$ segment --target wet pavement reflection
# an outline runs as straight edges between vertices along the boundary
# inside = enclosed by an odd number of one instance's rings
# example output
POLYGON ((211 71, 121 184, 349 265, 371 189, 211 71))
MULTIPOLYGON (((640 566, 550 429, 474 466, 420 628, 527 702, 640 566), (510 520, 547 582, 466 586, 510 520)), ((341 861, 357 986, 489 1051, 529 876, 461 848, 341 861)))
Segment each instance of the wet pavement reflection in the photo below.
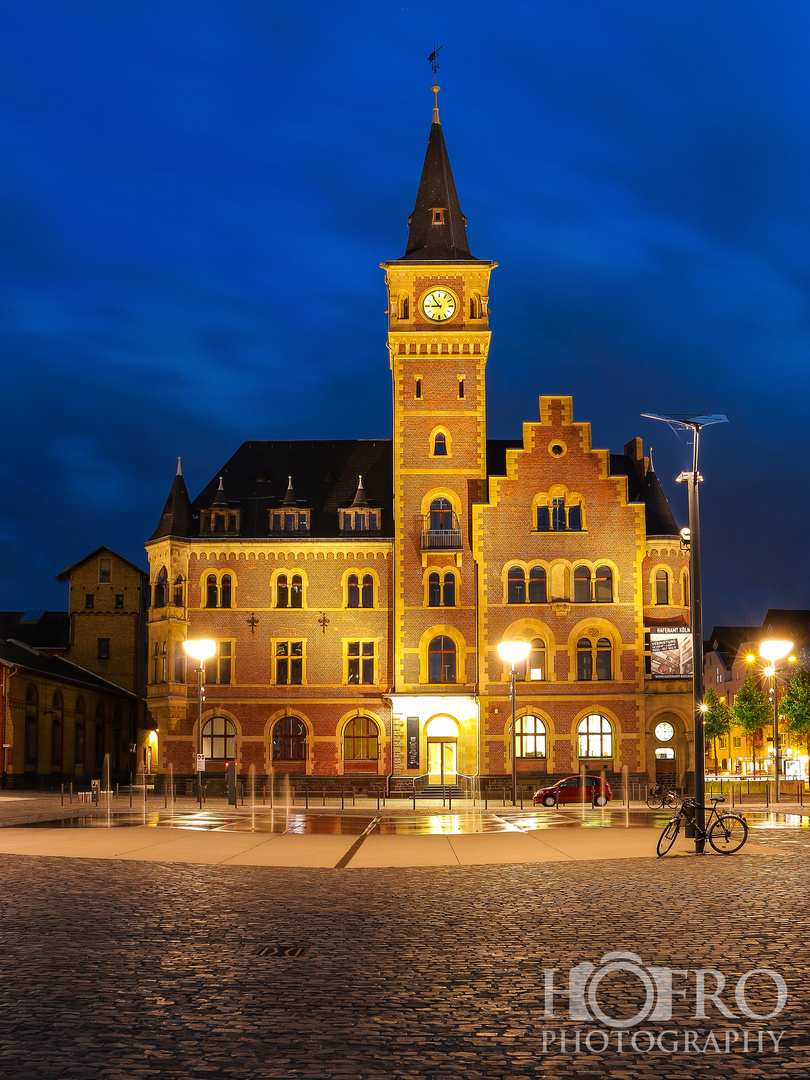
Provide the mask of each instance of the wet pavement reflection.
MULTIPOLYGON (((57 829, 75 829, 143 826, 197 831, 246 832, 303 835, 361 835, 368 830, 369 835, 446 835, 589 828, 663 828, 672 815, 670 811, 611 809, 535 809, 524 811, 508 808, 497 811, 471 808, 452 813, 445 811, 414 813, 406 811, 387 811, 351 814, 262 807, 255 810, 186 810, 138 813, 113 813, 108 820, 106 815, 81 814, 61 819, 20 824, 15 827, 57 829)), ((810 818, 794 814, 744 811, 750 829, 810 828, 810 818)))

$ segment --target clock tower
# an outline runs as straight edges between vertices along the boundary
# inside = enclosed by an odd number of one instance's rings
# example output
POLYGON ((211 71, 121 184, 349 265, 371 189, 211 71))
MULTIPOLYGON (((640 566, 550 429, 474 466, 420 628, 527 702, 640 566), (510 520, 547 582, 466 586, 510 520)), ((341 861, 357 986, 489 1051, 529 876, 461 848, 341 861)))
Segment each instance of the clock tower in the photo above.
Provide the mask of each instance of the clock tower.
MULTIPOLYGON (((388 349, 393 381, 394 423, 393 439, 395 536, 394 601, 394 696, 406 695, 405 711, 419 712, 417 698, 426 703, 420 719, 420 766, 424 773, 428 749, 425 734, 431 710, 448 714, 459 727, 455 763, 459 772, 472 773, 478 736, 475 697, 479 677, 476 618, 477 583, 471 545, 470 506, 486 497, 485 371, 490 337, 488 314, 489 278, 496 263, 472 256, 439 118, 438 86, 434 86, 433 119, 404 255, 383 265, 388 295, 388 349)), ((416 716, 408 717, 408 753, 411 757, 416 716)))

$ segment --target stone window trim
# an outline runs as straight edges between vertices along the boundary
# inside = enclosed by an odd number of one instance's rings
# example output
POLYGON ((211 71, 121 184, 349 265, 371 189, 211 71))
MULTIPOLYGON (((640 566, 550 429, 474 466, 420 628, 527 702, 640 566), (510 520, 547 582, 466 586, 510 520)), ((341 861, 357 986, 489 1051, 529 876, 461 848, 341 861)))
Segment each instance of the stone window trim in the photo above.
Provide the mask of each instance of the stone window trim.
MULTIPOLYGON (((199 583, 200 593, 200 609, 207 609, 219 608, 228 609, 235 607, 236 587, 237 582, 235 574, 230 568, 224 569, 210 568, 201 574, 199 583)), ((178 577, 172 587, 173 601, 182 598, 178 593, 178 583, 182 594, 182 578, 178 577)))

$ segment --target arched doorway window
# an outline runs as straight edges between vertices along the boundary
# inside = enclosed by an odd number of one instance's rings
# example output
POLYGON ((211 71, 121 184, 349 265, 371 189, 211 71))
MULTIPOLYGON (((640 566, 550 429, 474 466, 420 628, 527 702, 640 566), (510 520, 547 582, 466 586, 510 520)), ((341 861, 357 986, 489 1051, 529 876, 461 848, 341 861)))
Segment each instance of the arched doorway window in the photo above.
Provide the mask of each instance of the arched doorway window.
POLYGON ((202 751, 206 759, 217 760, 233 760, 236 755, 236 728, 232 721, 222 716, 216 716, 209 719, 204 723, 202 731, 202 751))
POLYGON ((301 761, 306 759, 306 726, 300 718, 293 716, 286 716, 276 722, 273 728, 272 743, 272 753, 274 761, 301 761))
POLYGON ((377 760, 378 754, 379 731, 376 723, 373 719, 363 716, 352 718, 345 726, 343 740, 344 762, 377 760))
POLYGON ((428 759, 428 779, 430 784, 455 784, 457 776, 458 725, 450 716, 437 716, 430 721, 426 728, 428 759))
POLYGON ((454 516, 451 504, 448 499, 442 497, 433 500, 430 507, 429 526, 431 531, 451 530, 454 526, 454 516))

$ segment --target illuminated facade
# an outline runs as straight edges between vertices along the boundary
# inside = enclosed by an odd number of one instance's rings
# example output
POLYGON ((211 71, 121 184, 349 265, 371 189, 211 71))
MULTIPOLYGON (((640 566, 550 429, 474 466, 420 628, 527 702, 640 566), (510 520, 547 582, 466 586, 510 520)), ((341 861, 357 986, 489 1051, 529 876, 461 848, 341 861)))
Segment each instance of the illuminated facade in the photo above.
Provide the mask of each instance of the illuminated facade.
POLYGON ((207 663, 203 739, 207 773, 222 772, 229 758, 261 777, 286 772, 315 787, 344 778, 386 778, 393 790, 409 790, 415 779, 447 784, 476 777, 496 788, 512 773, 509 671, 498 658, 497 642, 517 636, 532 647, 517 684, 517 770, 520 784, 585 768, 648 782, 661 772, 683 785, 690 767, 691 679, 676 647, 689 622, 688 559, 669 505, 637 438, 619 454, 592 448, 589 424, 575 421, 570 397, 540 397, 538 420, 524 424, 521 440, 487 439, 485 375, 490 339, 488 298, 494 262, 472 256, 436 107, 405 253, 383 265, 388 296, 388 349, 393 388, 393 440, 246 442, 192 503, 179 468, 160 522, 147 546, 152 594, 149 622, 148 706, 158 730, 159 768, 190 777, 197 738, 196 676, 187 668, 182 640, 207 636, 217 642, 217 655, 207 663), (663 631, 664 646, 650 673, 650 632, 663 631))

